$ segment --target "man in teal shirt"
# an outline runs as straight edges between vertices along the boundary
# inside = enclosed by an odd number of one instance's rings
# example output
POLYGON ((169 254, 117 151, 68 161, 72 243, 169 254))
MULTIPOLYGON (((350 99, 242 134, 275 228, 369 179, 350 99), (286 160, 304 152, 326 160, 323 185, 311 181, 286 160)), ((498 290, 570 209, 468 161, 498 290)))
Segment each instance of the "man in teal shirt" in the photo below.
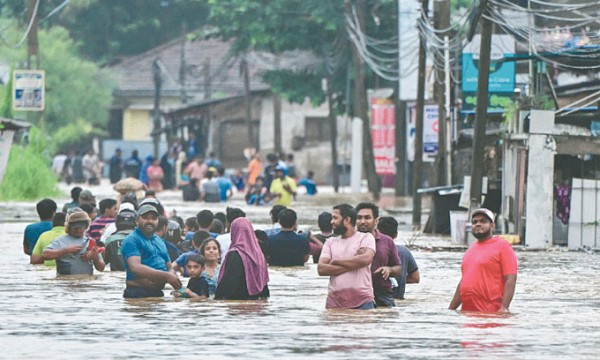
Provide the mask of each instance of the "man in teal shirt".
POLYGON ((164 297, 162 290, 167 282, 175 289, 180 289, 182 285, 180 280, 173 270, 171 264, 165 242, 155 234, 158 224, 159 213, 154 206, 147 204, 141 206, 137 214, 137 226, 132 233, 123 240, 121 251, 123 257, 126 273, 126 287, 123 297, 129 298, 164 297))

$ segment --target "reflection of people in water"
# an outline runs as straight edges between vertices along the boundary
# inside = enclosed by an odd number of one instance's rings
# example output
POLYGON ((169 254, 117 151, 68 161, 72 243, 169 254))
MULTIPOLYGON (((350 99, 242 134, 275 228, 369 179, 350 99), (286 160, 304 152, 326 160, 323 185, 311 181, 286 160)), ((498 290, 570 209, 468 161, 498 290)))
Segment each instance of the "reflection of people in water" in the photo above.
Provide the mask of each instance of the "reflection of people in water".
POLYGON ((464 255, 462 265, 462 276, 448 309, 456 310, 462 304, 462 311, 495 312, 507 312, 514 295, 517 276, 517 258, 510 244, 499 236, 492 236, 494 225, 494 215, 490 210, 483 208, 472 211, 472 232, 478 241, 472 244, 464 255))

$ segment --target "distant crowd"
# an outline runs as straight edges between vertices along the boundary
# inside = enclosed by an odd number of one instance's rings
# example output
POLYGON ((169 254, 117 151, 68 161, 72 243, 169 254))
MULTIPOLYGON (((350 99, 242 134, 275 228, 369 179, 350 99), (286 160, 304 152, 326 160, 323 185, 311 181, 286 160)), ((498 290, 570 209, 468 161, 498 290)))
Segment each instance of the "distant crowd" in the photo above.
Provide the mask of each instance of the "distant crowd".
MULTIPOLYGON (((123 178, 139 180, 146 190, 157 192, 175 189, 182 190, 183 201, 226 202, 236 192, 244 193, 248 205, 271 205, 276 204, 290 206, 297 195, 298 186, 304 186, 306 195, 316 195, 317 185, 314 179, 314 172, 308 170, 305 177, 298 178, 293 154, 268 153, 264 164, 260 153, 253 154, 246 169, 227 170, 213 152, 209 152, 205 159, 192 145, 186 147, 177 143, 159 159, 149 155, 142 161, 137 150, 133 150, 130 157, 124 159, 121 148, 117 148, 108 162, 108 173, 111 184, 118 184, 123 178)), ((70 183, 95 185, 100 181, 104 164, 92 148, 83 155, 74 152, 69 156, 62 154, 56 156, 53 162, 53 169, 61 180, 70 183)))

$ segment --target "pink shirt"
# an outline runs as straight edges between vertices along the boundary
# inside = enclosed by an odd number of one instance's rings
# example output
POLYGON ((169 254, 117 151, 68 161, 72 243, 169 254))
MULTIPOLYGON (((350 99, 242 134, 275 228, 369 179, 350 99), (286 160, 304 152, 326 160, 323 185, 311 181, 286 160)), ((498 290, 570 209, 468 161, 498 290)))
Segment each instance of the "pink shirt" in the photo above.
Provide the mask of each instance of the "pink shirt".
POLYGON ((206 164, 202 163, 200 166, 196 161, 194 161, 189 164, 185 170, 186 173, 189 174, 189 178, 191 179, 195 178, 196 180, 197 178, 199 182, 205 177, 205 174, 208 168, 206 164))
MULTIPOLYGON (((364 304, 374 299, 373 292, 370 265, 338 275, 334 275, 330 277, 328 289, 328 295, 326 303, 326 308, 355 308, 364 304)), ((329 238, 322 249, 321 258, 333 260, 350 258, 354 256, 359 248, 368 248, 375 252, 375 240, 372 234, 357 232, 349 238, 334 237, 329 238)))

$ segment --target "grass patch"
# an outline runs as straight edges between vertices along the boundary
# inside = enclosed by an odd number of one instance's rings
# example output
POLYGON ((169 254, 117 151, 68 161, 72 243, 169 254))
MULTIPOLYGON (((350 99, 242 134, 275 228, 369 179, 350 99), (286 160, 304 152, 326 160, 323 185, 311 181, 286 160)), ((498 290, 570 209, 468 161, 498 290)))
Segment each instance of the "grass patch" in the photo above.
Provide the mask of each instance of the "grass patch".
POLYGON ((31 128, 29 135, 30 142, 25 146, 13 145, 11 150, 4 179, 0 187, 0 200, 6 201, 11 200, 21 201, 26 200, 35 200, 47 197, 59 196, 61 193, 57 186, 58 181, 51 168, 50 162, 45 155, 47 151, 49 143, 37 128, 31 128))

